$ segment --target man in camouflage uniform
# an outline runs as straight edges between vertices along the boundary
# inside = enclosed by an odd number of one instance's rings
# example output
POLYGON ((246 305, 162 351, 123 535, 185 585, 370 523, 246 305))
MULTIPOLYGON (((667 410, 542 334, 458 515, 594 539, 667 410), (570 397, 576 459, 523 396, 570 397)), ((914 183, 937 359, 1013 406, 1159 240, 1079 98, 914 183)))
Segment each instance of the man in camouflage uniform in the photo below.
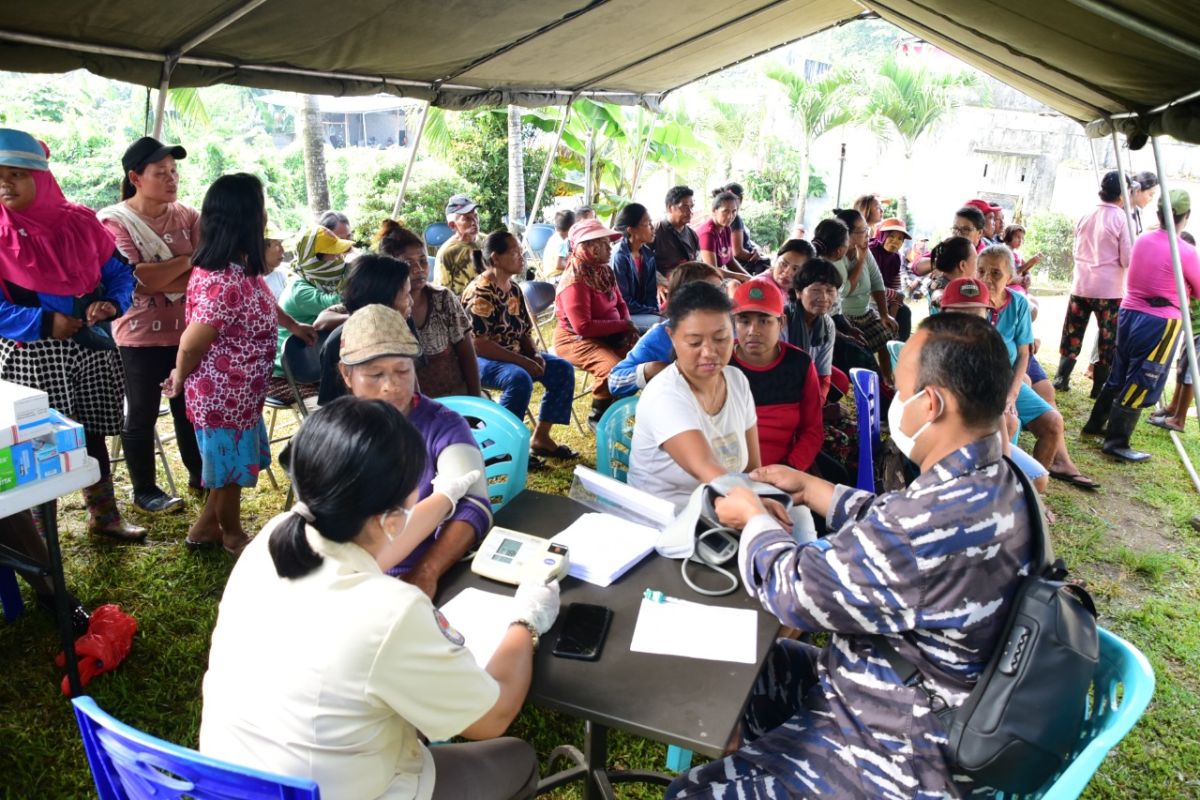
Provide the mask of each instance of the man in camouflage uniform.
POLYGON ((955 777, 946 757, 946 730, 931 710, 961 704, 993 654, 1015 591, 1031 557, 1030 507, 1016 476, 1002 459, 1001 418, 1012 372, 1003 340, 985 321, 965 314, 946 313, 927 319, 903 350, 896 369, 897 393, 889 419, 896 442, 922 472, 905 491, 875 496, 776 465, 757 470, 752 477, 776 484, 826 518, 831 535, 810 544, 796 544, 748 490, 736 490, 716 504, 722 522, 743 529, 738 562, 747 587, 783 624, 807 631, 831 631, 831 643, 823 649, 792 640, 778 641, 753 691, 743 723, 744 744, 734 754, 681 775, 666 793, 669 798, 938 798, 963 796, 975 788, 966 777, 955 777), (895 649, 919 668, 936 701, 920 687, 904 685, 874 642, 875 635, 886 635, 895 649))

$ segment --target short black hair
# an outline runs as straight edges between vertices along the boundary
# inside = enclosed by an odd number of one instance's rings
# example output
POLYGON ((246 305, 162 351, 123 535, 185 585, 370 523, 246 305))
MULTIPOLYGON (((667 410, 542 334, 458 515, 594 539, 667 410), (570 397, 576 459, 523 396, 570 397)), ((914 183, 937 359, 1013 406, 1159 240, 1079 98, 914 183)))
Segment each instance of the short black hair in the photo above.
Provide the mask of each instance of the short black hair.
POLYGON ((865 219, 862 213, 857 209, 852 207, 845 209, 833 209, 834 217, 840 220, 846 225, 848 229, 852 229, 861 220, 865 223, 865 219))
POLYGON ((669 189, 666 195, 665 202, 666 207, 678 206, 684 199, 694 196, 694 191, 689 187, 685 185, 678 185, 669 189))
POLYGON ((740 204, 740 199, 737 195, 730 191, 726 191, 722 190, 714 195, 711 206, 712 210, 715 211, 724 203, 731 202, 735 205, 740 204))
POLYGON ((620 212, 615 223, 615 230, 623 234, 627 240, 630 234, 630 229, 635 228, 641 223, 642 219, 648 216, 648 210, 644 205, 637 203, 630 203, 623 207, 620 212))
POLYGON ((554 222, 554 226, 557 232, 564 235, 573 226, 576 220, 576 215, 574 211, 570 210, 560 210, 555 215, 554 222))
POLYGON ((365 254, 356 258, 350 265, 348 273, 342 292, 342 300, 348 311, 352 313, 368 305, 379 304, 391 308, 397 295, 410 278, 410 269, 407 263, 393 257, 382 255, 365 254))
POLYGON ((849 228, 842 220, 834 218, 820 220, 813 233, 811 243, 816 253, 821 256, 827 256, 847 244, 849 240, 849 228))
POLYGON ((814 247, 805 239, 792 238, 785 242, 779 249, 776 254, 777 257, 790 253, 795 253, 810 259, 817 257, 814 247))
POLYGON ((930 254, 931 263, 938 270, 947 273, 953 272, 961 262, 968 260, 971 252, 975 250, 975 246, 966 237, 952 236, 935 245, 930 254))
POLYGON ((955 216, 964 218, 968 220, 976 230, 981 230, 985 227, 986 221, 983 213, 977 208, 973 206, 964 206, 955 212, 955 216))
MULTIPOLYGON (((386 402, 344 396, 320 408, 307 417, 292 440, 288 469, 298 502, 302 502, 313 518, 310 523, 324 539, 345 543, 356 537, 370 518, 401 507, 417 486, 426 463, 426 446, 422 436, 397 408, 386 402)), ((301 578, 319 567, 323 557, 314 551, 307 539, 305 520, 297 511, 282 518, 270 535, 268 546, 278 576, 285 578, 301 578)))
POLYGON ((924 319, 919 328, 927 333, 927 338, 920 352, 917 379, 917 390, 930 385, 938 386, 952 393, 958 402, 963 423, 969 427, 982 427, 999 422, 1005 408, 1013 377, 1013 369, 1004 340, 991 324, 977 316, 948 311, 924 319))
POLYGON ((212 271, 224 271, 232 261, 241 264, 248 276, 262 276, 265 270, 265 213, 263 185, 256 176, 246 173, 234 173, 219 177, 210 186, 204 198, 201 211, 199 244, 191 259, 193 265, 212 271))
POLYGON ((473 249, 471 255, 476 274, 481 274, 492 262, 493 258, 497 255, 502 255, 514 248, 520 249, 520 245, 515 236, 505 229, 500 229, 487 235, 482 249, 473 249))
POLYGON ((818 257, 813 257, 793 276, 792 289, 798 295, 809 286, 816 283, 830 284, 839 290, 844 282, 841 274, 833 263, 826 259, 818 257))
POLYGON ((683 285, 669 299, 666 311, 668 327, 674 329, 691 314, 699 312, 714 312, 730 314, 732 310, 732 303, 728 295, 721 289, 705 281, 701 280, 683 285))

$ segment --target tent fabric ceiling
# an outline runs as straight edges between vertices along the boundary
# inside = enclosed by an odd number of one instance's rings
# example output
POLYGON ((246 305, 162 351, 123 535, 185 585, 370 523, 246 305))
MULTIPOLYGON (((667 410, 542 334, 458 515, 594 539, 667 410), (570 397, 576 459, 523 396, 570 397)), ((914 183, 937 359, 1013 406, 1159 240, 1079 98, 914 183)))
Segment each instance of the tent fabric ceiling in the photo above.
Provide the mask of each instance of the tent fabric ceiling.
POLYGON ((164 4, 156 0, 59 0, 10 7, 0 21, 0 69, 48 73, 83 68, 107 77, 148 86, 160 85, 165 58, 178 55, 170 85, 195 86, 227 83, 334 96, 385 92, 429 101, 451 109, 509 103, 536 105, 562 103, 578 93, 655 107, 667 92, 712 72, 870 11, 1084 124, 1113 115, 1141 114, 1144 120, 1121 123, 1123 130, 1152 129, 1200 142, 1200 102, 1180 103, 1163 116, 1148 115, 1200 88, 1200 16, 1180 13, 1178 0, 644 0, 528 0, 520 4, 486 0, 357 0, 330 13, 328 3, 314 0, 196 0, 187 4, 164 4), (183 45, 212 32, 181 55, 183 45), (233 22, 214 32, 210 29, 233 16, 233 22))

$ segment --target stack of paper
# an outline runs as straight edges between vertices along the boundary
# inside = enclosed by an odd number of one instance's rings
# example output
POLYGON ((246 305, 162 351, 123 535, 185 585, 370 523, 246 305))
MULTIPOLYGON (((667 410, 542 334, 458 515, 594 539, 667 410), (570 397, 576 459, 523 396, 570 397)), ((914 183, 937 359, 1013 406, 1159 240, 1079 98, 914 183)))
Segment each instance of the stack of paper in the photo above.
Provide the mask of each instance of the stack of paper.
POLYGON ((667 597, 663 602, 643 598, 630 647, 631 651, 710 660, 727 661, 751 664, 756 663, 757 645, 757 613, 750 609, 738 609, 706 605, 667 597))
POLYGON ((463 635, 467 649, 471 652, 480 668, 485 667, 495 652, 514 618, 512 609, 513 597, 468 587, 446 603, 440 610, 453 628, 463 635))
POLYGON ((569 575, 601 587, 607 587, 644 558, 652 551, 659 534, 656 529, 634 523, 606 513, 586 513, 550 540, 569 548, 569 575))
POLYGON ((581 465, 577 465, 574 470, 574 479, 568 496, 598 511, 607 512, 639 524, 648 525, 660 530, 671 523, 676 517, 676 509, 673 503, 620 482, 581 465))

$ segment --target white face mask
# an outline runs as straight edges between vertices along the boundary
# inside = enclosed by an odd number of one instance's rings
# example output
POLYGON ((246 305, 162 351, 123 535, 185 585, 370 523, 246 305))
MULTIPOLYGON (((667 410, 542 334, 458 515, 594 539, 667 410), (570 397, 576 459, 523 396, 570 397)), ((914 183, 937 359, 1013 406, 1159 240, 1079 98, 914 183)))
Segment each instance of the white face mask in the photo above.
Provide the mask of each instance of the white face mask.
MULTIPOLYGON (((910 436, 902 431, 901 426, 904 409, 912 402, 924 396, 924 391, 915 394, 903 402, 894 399, 889 409, 888 418, 890 436, 905 457, 911 459, 913 450, 919 437, 927 430, 934 420, 928 421, 910 436)), ((944 403, 940 394, 935 390, 939 403, 939 418, 944 410, 944 403)))

